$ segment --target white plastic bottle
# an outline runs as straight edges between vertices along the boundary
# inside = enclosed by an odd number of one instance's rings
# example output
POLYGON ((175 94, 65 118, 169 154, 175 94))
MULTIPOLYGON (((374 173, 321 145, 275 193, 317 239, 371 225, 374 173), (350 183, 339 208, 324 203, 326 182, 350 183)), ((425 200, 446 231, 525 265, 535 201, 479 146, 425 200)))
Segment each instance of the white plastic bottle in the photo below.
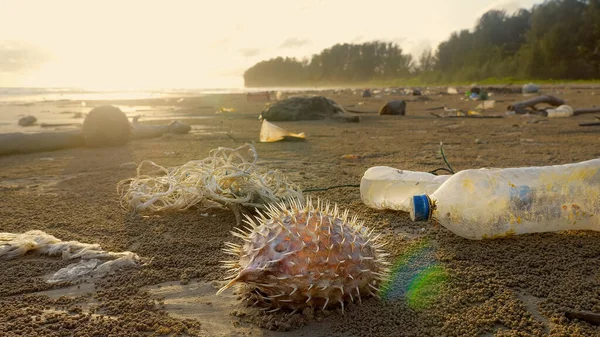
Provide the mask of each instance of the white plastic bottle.
POLYGON ((573 108, 571 106, 567 105, 562 105, 558 107, 553 109, 547 109, 546 112, 548 118, 554 118, 569 117, 573 116, 574 112, 573 108))
POLYGON ((416 195, 411 199, 411 218, 415 221, 424 221, 433 218, 446 228, 458 235, 471 239, 495 238, 517 234, 566 230, 593 230, 600 231, 600 158, 579 163, 541 167, 467 170, 456 173, 432 194, 416 195))
POLYGON ((385 166, 377 166, 368 169, 361 180, 360 188, 361 198, 364 204, 375 209, 385 209, 398 210, 408 212, 410 211, 410 201, 413 195, 417 194, 432 193, 445 181, 451 176, 445 175, 438 176, 424 172, 407 171, 385 166))

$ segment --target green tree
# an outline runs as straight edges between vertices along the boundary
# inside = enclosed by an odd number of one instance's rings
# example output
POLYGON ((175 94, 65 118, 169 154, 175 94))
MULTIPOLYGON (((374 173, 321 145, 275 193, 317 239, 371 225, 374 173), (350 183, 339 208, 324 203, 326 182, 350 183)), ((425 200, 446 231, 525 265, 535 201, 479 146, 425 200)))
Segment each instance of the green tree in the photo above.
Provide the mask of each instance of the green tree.
POLYGON ((492 10, 482 15, 472 30, 453 32, 447 40, 440 43, 435 53, 430 50, 425 51, 416 62, 395 43, 375 41, 358 44, 337 44, 301 62, 295 59, 277 58, 257 63, 246 72, 244 78, 247 86, 271 86, 317 84, 341 84, 364 83, 375 80, 382 81, 404 79, 415 77, 430 81, 476 81, 490 77, 532 79, 596 79, 600 77, 600 0, 548 0, 529 9, 522 9, 510 15, 504 11, 492 10))

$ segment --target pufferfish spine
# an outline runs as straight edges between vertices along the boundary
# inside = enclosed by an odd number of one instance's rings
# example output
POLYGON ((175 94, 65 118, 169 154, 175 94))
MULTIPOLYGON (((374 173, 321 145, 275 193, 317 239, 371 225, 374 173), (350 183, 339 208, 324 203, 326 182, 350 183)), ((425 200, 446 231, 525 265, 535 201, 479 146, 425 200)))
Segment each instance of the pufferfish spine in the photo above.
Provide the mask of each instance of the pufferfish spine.
POLYGON ((251 303, 271 312, 283 309, 299 310, 307 307, 328 308, 341 307, 344 311, 344 303, 357 301, 361 303, 361 296, 377 296, 382 285, 389 275, 389 264, 384 258, 389 255, 382 250, 383 244, 380 239, 380 235, 376 235, 354 216, 350 219, 348 209, 340 214, 337 204, 332 207, 328 201, 325 205, 318 199, 316 208, 309 198, 305 204, 294 198, 286 204, 282 203, 267 206, 266 215, 257 210, 260 218, 247 217, 245 222, 248 226, 244 230, 237 228, 232 234, 245 242, 241 245, 227 242, 225 252, 234 256, 234 260, 222 262, 231 274, 225 279, 230 281, 216 293, 219 294, 234 285, 240 285, 240 290, 251 303))

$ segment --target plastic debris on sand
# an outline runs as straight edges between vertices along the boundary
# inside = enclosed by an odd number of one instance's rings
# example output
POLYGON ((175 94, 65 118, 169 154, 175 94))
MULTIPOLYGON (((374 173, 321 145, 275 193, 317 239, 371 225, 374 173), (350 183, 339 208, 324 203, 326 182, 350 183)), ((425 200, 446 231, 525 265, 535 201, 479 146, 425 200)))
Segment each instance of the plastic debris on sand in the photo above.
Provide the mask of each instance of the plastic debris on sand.
POLYGON ((274 124, 267 121, 263 119, 260 132, 260 142, 275 142, 283 140, 305 140, 305 134, 303 133, 295 134, 297 133, 292 133, 274 124))
POLYGON ((226 108, 222 107, 216 112, 217 114, 224 113, 234 112, 237 111, 233 108, 226 108))
POLYGON ((493 109, 495 105, 495 100, 488 100, 484 101, 475 108, 477 110, 482 110, 493 109))

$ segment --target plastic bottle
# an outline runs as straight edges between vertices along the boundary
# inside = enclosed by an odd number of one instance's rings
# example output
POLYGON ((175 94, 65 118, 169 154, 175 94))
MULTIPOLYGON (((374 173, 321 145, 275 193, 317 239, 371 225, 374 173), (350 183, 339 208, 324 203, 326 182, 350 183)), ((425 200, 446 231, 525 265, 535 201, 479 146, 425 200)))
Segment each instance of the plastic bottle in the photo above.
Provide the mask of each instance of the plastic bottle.
POLYGON ((411 199, 411 218, 415 221, 425 221, 433 217, 442 225, 456 234, 469 239, 495 238, 517 234, 566 230, 593 230, 600 231, 600 158, 579 163, 541 167, 467 170, 456 173, 432 194, 416 195, 411 199))
POLYGON ((574 111, 572 107, 568 105, 562 105, 554 109, 547 109, 546 112, 548 118, 553 118, 568 117, 573 116, 574 111))
POLYGON ((539 86, 535 84, 531 83, 529 83, 522 86, 522 93, 525 94, 531 94, 538 93, 539 91, 539 86))
POLYGON ((385 209, 398 210, 408 212, 410 211, 410 200, 414 194, 432 193, 445 181, 451 176, 445 175, 438 176, 424 172, 407 171, 385 166, 377 166, 368 169, 361 180, 360 191, 362 201, 368 206, 377 209, 385 209))

